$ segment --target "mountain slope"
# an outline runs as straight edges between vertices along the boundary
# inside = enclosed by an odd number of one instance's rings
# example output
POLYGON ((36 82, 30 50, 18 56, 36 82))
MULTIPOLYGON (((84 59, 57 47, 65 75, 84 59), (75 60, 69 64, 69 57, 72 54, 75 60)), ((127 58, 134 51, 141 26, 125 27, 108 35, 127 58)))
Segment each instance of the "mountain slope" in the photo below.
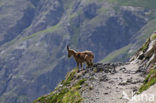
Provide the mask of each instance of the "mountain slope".
POLYGON ((108 62, 121 61, 125 61, 129 59, 130 59, 130 58, 139 48, 146 40, 146 39, 150 37, 153 32, 154 31, 156 30, 155 23, 156 23, 156 19, 153 19, 151 20, 138 31, 138 32, 136 33, 140 35, 134 36, 131 40, 131 42, 127 45, 121 48, 110 53, 108 56, 101 60, 101 62, 105 63, 108 62), (114 57, 111 56, 114 55, 114 57))
POLYGON ((41 97, 35 100, 34 103, 55 103, 53 102, 60 103, 92 103, 90 102, 97 103, 144 103, 154 103, 156 96, 155 91, 156 75, 156 57, 155 59, 156 54, 155 49, 156 51, 156 34, 153 34, 147 41, 137 52, 131 59, 130 62, 126 63, 110 63, 104 64, 100 63, 94 64, 94 66, 90 68, 86 68, 86 69, 79 72, 75 69, 68 73, 66 77, 56 88, 53 92, 47 95, 41 97), (145 75, 148 74, 147 76, 145 75), (71 93, 70 95, 68 94, 71 93))
MULTIPOLYGON (((80 51, 85 49, 92 50, 95 54, 95 62, 99 61, 105 57, 109 53, 128 45, 137 36, 141 35, 143 34, 138 32, 143 29, 150 21, 154 20, 155 16, 155 8, 149 8, 152 2, 148 2, 148 6, 144 5, 145 3, 138 5, 131 5, 134 3, 126 4, 120 4, 120 2, 115 2, 112 0, 100 0, 96 1, 90 0, 79 0, 75 1, 71 0, 29 0, 23 0, 25 1, 17 0, 1 0, 0 3, 1 14, 0 21, 0 29, 2 33, 0 33, 0 86, 0 101, 7 103, 26 103, 30 102, 36 98, 51 91, 56 86, 58 82, 62 80, 67 72, 72 68, 70 67, 75 67, 75 61, 67 59, 66 45, 70 43, 73 48, 79 48, 80 51)), ((146 31, 150 30, 149 26, 146 31)))

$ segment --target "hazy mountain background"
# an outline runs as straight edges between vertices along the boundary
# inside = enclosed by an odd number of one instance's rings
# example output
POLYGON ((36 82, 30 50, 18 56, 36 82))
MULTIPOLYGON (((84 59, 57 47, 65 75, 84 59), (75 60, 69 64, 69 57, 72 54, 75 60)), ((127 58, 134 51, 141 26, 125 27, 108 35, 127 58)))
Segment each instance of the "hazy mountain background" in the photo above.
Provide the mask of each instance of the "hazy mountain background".
POLYGON ((72 48, 80 51, 85 50, 92 50, 95 54, 95 62, 99 61, 103 62, 118 61, 126 61, 145 41, 156 28, 156 1, 154 0, 95 0, 29 0, 0 0, 0 86, 0 99, 1 103, 29 103, 36 98, 53 90, 57 83, 63 79, 67 71, 71 70, 75 65, 74 59, 68 59, 67 56, 66 45, 70 44, 72 48))

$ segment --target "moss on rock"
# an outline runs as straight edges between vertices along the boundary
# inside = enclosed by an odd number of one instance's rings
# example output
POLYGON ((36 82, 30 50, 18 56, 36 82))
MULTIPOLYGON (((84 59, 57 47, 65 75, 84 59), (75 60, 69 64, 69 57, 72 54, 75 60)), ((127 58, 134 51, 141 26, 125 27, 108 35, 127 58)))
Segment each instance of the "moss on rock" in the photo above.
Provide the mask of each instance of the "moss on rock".
POLYGON ((151 86, 155 84, 156 82, 156 68, 154 68, 156 67, 152 68, 147 76, 144 81, 144 83, 139 90, 139 93, 141 93, 146 90, 151 86))

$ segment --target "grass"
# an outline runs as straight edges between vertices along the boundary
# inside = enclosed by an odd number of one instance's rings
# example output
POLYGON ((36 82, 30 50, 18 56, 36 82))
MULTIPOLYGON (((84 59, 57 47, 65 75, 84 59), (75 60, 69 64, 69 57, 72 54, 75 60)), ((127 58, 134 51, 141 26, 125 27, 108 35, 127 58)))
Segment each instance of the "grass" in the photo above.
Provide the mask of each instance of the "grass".
POLYGON ((121 6, 128 6, 141 7, 153 9, 156 9, 155 3, 156 5, 156 0, 107 0, 111 3, 115 3, 121 6))
POLYGON ((57 24, 53 26, 41 31, 37 32, 25 37, 23 37, 20 35, 15 38, 12 40, 8 42, 1 46, 6 47, 7 47, 14 44, 18 42, 20 42, 30 39, 39 35, 46 34, 44 33, 52 32, 58 29, 59 28, 59 24, 57 24))
POLYGON ((59 25, 60 24, 57 24, 53 26, 41 31, 35 33, 31 35, 27 36, 23 38, 22 39, 22 40, 26 40, 32 38, 41 34, 44 34, 49 32, 53 32, 54 30, 58 29, 59 25))
POLYGON ((35 101, 32 103, 38 103, 36 102, 45 103, 61 103, 62 101, 63 96, 69 91, 67 88, 62 89, 59 93, 52 93, 51 92, 52 96, 48 95, 49 96, 44 96, 40 97, 35 101))
POLYGON ((156 39, 156 34, 153 34, 153 36, 152 34, 150 38, 148 38, 141 48, 142 51, 146 51, 147 47, 148 48, 150 41, 150 39, 151 37, 151 40, 152 40, 156 39))
POLYGON ((152 40, 156 39, 156 33, 151 36, 152 40))
MULTIPOLYGON (((79 103, 83 100, 82 99, 80 96, 79 92, 75 89, 73 90, 71 90, 66 93, 62 99, 62 102, 59 103, 79 103)), ((55 102, 50 102, 53 103, 57 103, 55 102)))
POLYGON ((18 40, 21 36, 22 35, 18 35, 17 37, 10 41, 9 41, 2 45, 3 47, 7 47, 17 42, 18 40))
POLYGON ((64 3, 63 1, 64 7, 65 10, 70 9, 72 9, 72 6, 73 0, 66 0, 64 3))
MULTIPOLYGON (((150 70, 144 81, 143 85, 141 86, 138 92, 139 93, 141 93, 149 88, 150 88, 150 86, 154 85, 156 82, 156 64, 155 67, 154 65, 152 69, 150 69, 150 70)), ((146 51, 150 42, 150 38, 152 40, 156 39, 156 34, 152 34, 154 35, 150 35, 152 36, 148 39, 146 41, 143 45, 141 49, 139 50, 146 51)))
POLYGON ((147 49, 150 42, 150 38, 149 40, 148 38, 141 48, 142 51, 146 51, 146 49, 147 49))
POLYGON ((62 84, 64 85, 66 85, 70 84, 71 80, 73 80, 74 77, 78 70, 77 68, 76 68, 71 71, 72 72, 67 73, 66 78, 63 82, 62 80, 62 84))
POLYGON ((149 88, 150 88, 150 86, 154 85, 156 82, 156 68, 152 68, 154 69, 151 69, 149 73, 146 78, 145 77, 144 83, 139 90, 139 93, 141 93, 149 88))
POLYGON ((124 47, 120 49, 114 51, 107 56, 102 60, 99 62, 103 63, 107 63, 110 62, 115 58, 120 55, 128 51, 131 46, 131 44, 129 45, 124 47))
POLYGON ((84 79, 79 80, 77 84, 75 85, 81 85, 88 79, 82 78, 84 79))
POLYGON ((97 13, 100 14, 106 14, 109 10, 110 9, 103 6, 99 9, 98 9, 97 13))
POLYGON ((71 20, 78 15, 76 14, 78 13, 72 13, 71 15, 70 13, 69 19, 71 20))
POLYGON ((65 80, 61 82, 63 83, 60 83, 64 86, 60 87, 57 87, 54 92, 52 92, 48 95, 40 97, 32 103, 39 103, 37 102, 42 103, 80 103, 83 99, 80 94, 79 91, 81 87, 81 85, 85 84, 85 81, 88 80, 84 78, 76 81, 75 82, 74 78, 77 72, 77 69, 73 69, 72 71, 68 73, 65 80), (59 92, 56 92, 57 91, 59 92))

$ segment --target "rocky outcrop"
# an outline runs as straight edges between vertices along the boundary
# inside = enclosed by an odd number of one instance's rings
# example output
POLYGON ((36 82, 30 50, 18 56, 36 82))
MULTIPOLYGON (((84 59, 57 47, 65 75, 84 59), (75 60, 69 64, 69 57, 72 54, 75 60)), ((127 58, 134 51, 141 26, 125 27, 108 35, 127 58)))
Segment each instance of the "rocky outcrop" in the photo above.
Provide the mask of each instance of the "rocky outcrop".
POLYGON ((136 54, 136 55, 133 56, 130 61, 133 62, 140 62, 141 66, 140 65, 140 70, 145 72, 145 73, 149 72, 152 67, 155 66, 156 60, 156 37, 155 39, 156 34, 154 32, 154 35, 153 33, 149 39, 148 38, 144 45, 140 48, 136 54))
POLYGON ((59 100, 63 103, 68 100, 68 102, 75 102, 74 100, 67 97, 66 97, 69 91, 70 92, 72 92, 74 97, 78 98, 76 102, 80 103, 154 103, 156 98, 155 89, 156 78, 155 51, 156 47, 155 40, 156 34, 153 34, 147 41, 138 51, 131 59, 130 62, 124 63, 109 63, 105 64, 101 63, 95 63, 92 67, 88 68, 84 68, 86 69, 79 72, 78 73, 75 69, 68 73, 64 81, 61 82, 56 88, 53 92, 45 96, 39 98, 34 101, 34 103, 43 103, 49 101, 52 103, 56 100, 55 102, 58 102, 56 98, 62 98, 59 100), (68 92, 66 92, 63 95, 62 92, 63 90, 64 92, 64 88, 68 88, 68 92), (83 79, 83 83, 79 84, 77 89, 75 85, 80 82, 77 81, 82 81, 83 79), (148 74, 146 78, 145 79, 146 74, 148 74), (75 88, 74 91, 72 91, 74 87, 75 88), (76 93, 79 95, 74 95, 76 93), (57 94, 58 96, 55 95, 57 94), (61 97, 60 96, 62 93, 61 97))
POLYGON ((139 90, 140 94, 138 95, 134 95, 128 103, 154 103, 156 100, 156 95, 155 91, 156 85, 155 86, 156 80, 155 82, 156 74, 156 33, 153 33, 149 39, 147 39, 146 43, 142 46, 143 47, 139 49, 136 55, 131 58, 131 62, 133 62, 134 64, 134 62, 139 64, 140 65, 138 71, 140 71, 147 75, 145 79, 143 84, 139 90))

